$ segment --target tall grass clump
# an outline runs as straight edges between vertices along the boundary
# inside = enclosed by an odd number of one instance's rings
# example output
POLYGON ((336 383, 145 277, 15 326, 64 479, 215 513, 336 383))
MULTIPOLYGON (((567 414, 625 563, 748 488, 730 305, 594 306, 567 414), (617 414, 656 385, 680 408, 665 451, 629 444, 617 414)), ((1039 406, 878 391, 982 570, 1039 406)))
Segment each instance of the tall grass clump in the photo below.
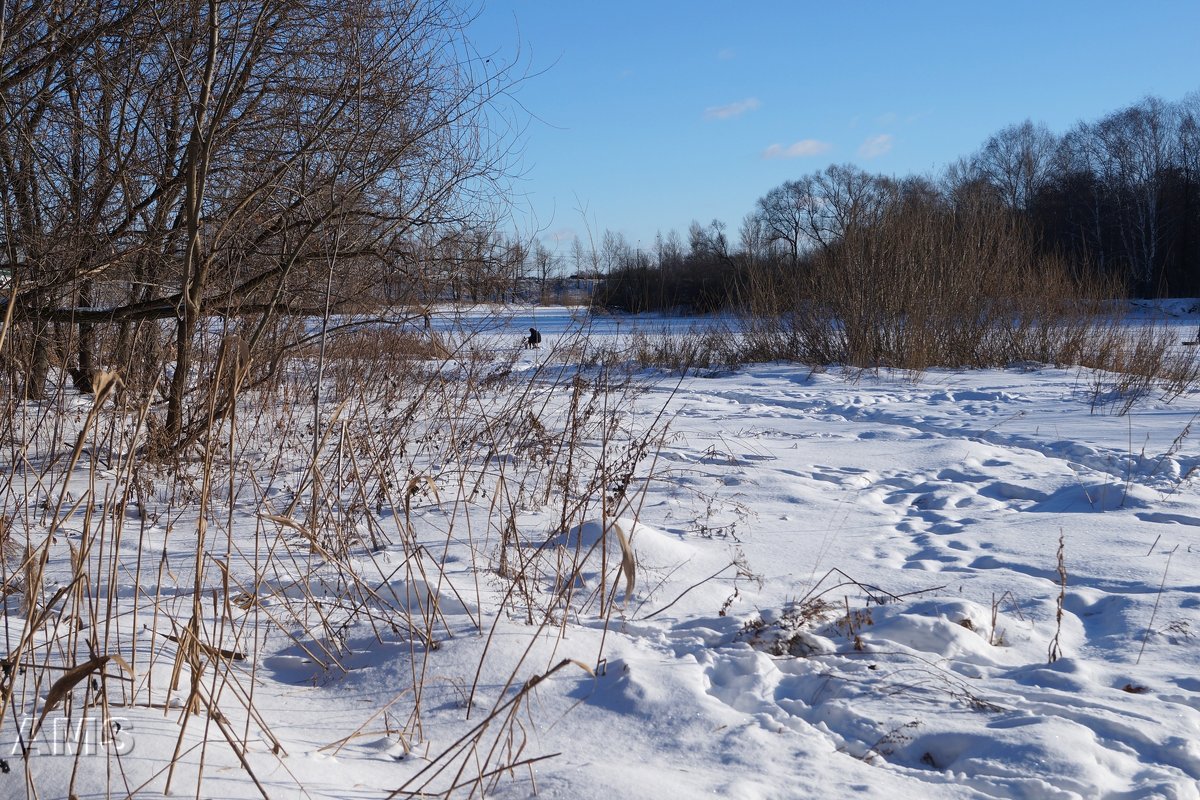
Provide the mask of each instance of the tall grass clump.
POLYGON ((749 361, 769 357, 795 359, 809 363, 909 370, 1002 367, 1018 362, 1089 366, 1137 375, 1175 394, 1196 381, 1195 359, 1172 351, 1173 338, 1152 327, 1129 328, 1121 318, 1121 287, 1116 281, 1079 277, 1062 259, 1040 252, 1033 235, 1019 217, 982 198, 949 204, 938 197, 902 197, 884 207, 869 224, 851 225, 832 243, 814 250, 792 271, 764 270, 748 275, 743 293, 747 327, 745 351, 749 361))
MULTIPOLYGON (((583 673, 603 656, 595 651, 564 656, 558 644, 572 623, 606 626, 633 589, 638 566, 628 543, 664 432, 665 419, 632 414, 642 388, 608 356, 591 360, 586 339, 567 342, 520 369, 515 347, 468 332, 440 335, 400 325, 345 326, 317 347, 311 321, 291 320, 252 347, 238 320, 216 321, 196 334, 199 357, 189 377, 187 426, 176 440, 164 441, 164 399, 152 380, 123 383, 116 344, 97 353, 111 369, 93 377, 93 394, 82 394, 53 360, 42 401, 27 400, 24 375, 0 377, 0 593, 5 638, 0 660, 0 740, 18 745, 6 763, 33 796, 211 794, 232 774, 262 797, 305 790, 291 770, 285 727, 293 723, 270 698, 272 686, 336 684, 378 658, 387 664, 386 696, 343 731, 321 730, 320 751, 347 756, 382 736, 413 758, 380 793, 477 794, 542 757, 521 734, 536 685, 567 668, 583 673), (67 771, 45 757, 48 732, 96 725, 99 757, 75 758, 67 771), (551 645, 514 654, 491 641, 513 625, 551 645), (570 545, 570 531, 599 530, 597 541, 570 545), (458 723, 447 719, 446 696, 456 696, 458 723)), ((0 331, 0 357, 12 357, 6 328, 0 331)))

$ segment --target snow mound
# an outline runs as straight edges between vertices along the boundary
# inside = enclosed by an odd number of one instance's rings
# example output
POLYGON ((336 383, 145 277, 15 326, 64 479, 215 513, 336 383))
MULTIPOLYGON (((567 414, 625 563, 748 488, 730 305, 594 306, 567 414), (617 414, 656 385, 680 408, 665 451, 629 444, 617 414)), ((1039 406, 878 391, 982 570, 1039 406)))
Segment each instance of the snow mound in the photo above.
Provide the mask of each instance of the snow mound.
POLYGON ((903 649, 929 657, 958 660, 978 665, 994 665, 1010 662, 1000 644, 1002 623, 993 620, 991 610, 973 602, 962 600, 926 600, 903 605, 891 605, 871 609, 871 624, 863 627, 859 637, 865 649, 877 651, 903 649))
POLYGON ((658 530, 648 525, 626 518, 618 518, 607 522, 597 519, 589 520, 551 538, 547 543, 547 547, 560 547, 583 554, 599 554, 601 550, 600 544, 604 541, 607 554, 621 556, 620 537, 623 536, 633 552, 639 566, 661 566, 676 563, 689 557, 693 548, 680 538, 658 530))
POLYGON ((541 549, 545 566, 554 577, 553 591, 557 593, 569 587, 576 588, 595 587, 603 578, 606 583, 618 579, 627 594, 636 593, 638 588, 644 593, 650 576, 663 574, 689 559, 693 551, 690 545, 676 537, 628 518, 617 518, 606 522, 599 519, 588 520, 548 539, 541 549))

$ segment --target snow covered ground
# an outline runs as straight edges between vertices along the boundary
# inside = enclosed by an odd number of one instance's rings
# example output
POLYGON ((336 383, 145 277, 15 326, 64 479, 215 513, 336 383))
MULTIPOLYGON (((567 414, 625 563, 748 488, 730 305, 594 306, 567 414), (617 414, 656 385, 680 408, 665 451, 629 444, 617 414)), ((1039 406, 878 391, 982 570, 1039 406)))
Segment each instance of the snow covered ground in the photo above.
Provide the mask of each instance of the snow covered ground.
MULTIPOLYGON (((437 615, 438 646, 424 649, 367 614, 328 634, 340 653, 336 669, 305 636, 230 623, 221 642, 246 658, 230 662, 235 680, 204 695, 252 693, 253 717, 226 699, 222 714, 198 714, 181 737, 181 688, 169 692, 165 666, 130 706, 107 710, 123 722, 124 747, 64 757, 46 743, 23 765, 12 714, 0 736, 10 773, 0 774, 0 796, 65 796, 73 769, 80 798, 163 791, 167 763, 178 753, 177 793, 210 797, 383 797, 397 789, 439 791, 464 778, 516 763, 519 767, 488 776, 489 797, 812 797, 967 798, 1200 797, 1200 458, 1197 395, 1142 399, 1124 417, 1108 413, 1105 376, 1032 364, 1001 371, 874 374, 773 364, 690 377, 643 373, 636 407, 646 424, 665 408, 666 437, 642 456, 610 519, 600 515, 561 531, 559 509, 521 498, 511 557, 528 567, 525 580, 507 580, 495 534, 443 536, 450 504, 468 503, 476 516, 495 512, 495 502, 416 491, 407 522, 414 540, 436 554, 440 573, 419 581, 400 571, 412 543, 353 553, 374 592, 390 591, 414 615, 437 615), (476 733, 477 751, 456 761, 436 759, 476 733), (532 624, 530 608, 557 610, 532 624), (496 708, 487 732, 472 730, 496 708)), ((149 594, 184 623, 192 603, 186 534, 143 525, 140 549, 129 531, 121 547, 148 562, 113 570, 121 635, 101 652, 177 646, 184 633, 155 628, 149 594)), ((272 476, 269 492, 237 492, 228 507, 232 561, 264 542, 262 518, 286 514, 286 487, 304 473, 301 464, 272 476)), ((502 340, 536 323, 546 338, 540 351, 521 352, 513 369, 538 385, 573 323, 562 313, 507 321, 502 340)), ((250 596, 268 616, 300 590, 282 580, 275 586, 207 583, 206 613, 222 603, 233 620, 252 612, 225 599, 250 596)), ((5 611, 10 654, 24 622, 12 597, 5 611)), ((119 474, 79 474, 98 497, 119 474)), ((71 556, 56 544, 50 560, 66 585, 71 556)), ((1177 308, 1181 338, 1191 338, 1196 320, 1177 308)), ((545 402, 563 404, 558 384, 545 402)))

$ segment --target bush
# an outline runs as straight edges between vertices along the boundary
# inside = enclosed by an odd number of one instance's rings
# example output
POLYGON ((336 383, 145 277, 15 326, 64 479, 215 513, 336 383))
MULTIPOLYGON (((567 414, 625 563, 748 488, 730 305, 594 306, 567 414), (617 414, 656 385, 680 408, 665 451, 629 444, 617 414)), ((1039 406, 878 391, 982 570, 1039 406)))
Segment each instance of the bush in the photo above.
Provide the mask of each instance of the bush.
POLYGON ((816 253, 792 275, 764 271, 749 280, 746 293, 755 348, 818 364, 842 363, 863 367, 889 367, 918 370, 934 367, 990 367, 1026 360, 1076 364, 1094 328, 1103 297, 1113 295, 1115 286, 1076 279, 1061 260, 1038 254, 1031 236, 1012 215, 983 201, 952 208, 939 200, 923 196, 893 203, 874 225, 848 229, 836 243, 816 253))

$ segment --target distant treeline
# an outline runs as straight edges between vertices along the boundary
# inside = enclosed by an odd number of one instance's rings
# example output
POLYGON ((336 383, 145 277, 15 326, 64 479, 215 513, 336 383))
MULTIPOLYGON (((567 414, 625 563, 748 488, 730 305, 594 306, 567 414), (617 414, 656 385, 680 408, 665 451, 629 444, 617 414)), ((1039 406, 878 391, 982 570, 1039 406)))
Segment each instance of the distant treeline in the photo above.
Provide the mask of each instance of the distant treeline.
POLYGON ((633 311, 672 309, 699 312, 747 306, 762 285, 787 286, 804 296, 804 273, 841 260, 833 257, 852 231, 857 241, 874 230, 893 238, 898 234, 891 224, 903 214, 947 220, 987 213, 1020 230, 1029 250, 1025 263, 1052 263, 1088 286, 1120 286, 1137 297, 1200 296, 1200 91, 1176 103, 1151 97, 1092 122, 1081 122, 1061 137, 1030 120, 1004 128, 989 138, 977 152, 950 165, 941 176, 897 178, 871 174, 851 165, 834 166, 788 181, 768 191, 743 220, 734 240, 723 221, 691 224, 686 242, 675 232, 657 236, 652 248, 634 248, 619 234, 606 232, 597 252, 585 255, 577 244, 573 255, 577 269, 591 268, 607 275, 595 298, 599 305, 633 311))

